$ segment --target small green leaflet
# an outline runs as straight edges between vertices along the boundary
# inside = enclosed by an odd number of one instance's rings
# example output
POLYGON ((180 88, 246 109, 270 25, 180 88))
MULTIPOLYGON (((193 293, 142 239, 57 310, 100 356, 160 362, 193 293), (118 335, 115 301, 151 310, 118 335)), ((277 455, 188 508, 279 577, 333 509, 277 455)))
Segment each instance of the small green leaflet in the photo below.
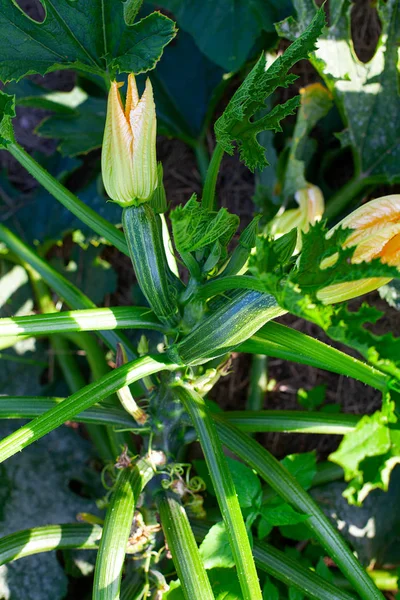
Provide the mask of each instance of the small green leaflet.
MULTIPOLYGON (((293 509, 293 507, 279 498, 273 493, 269 499, 263 504, 259 512, 261 518, 258 523, 257 535, 259 539, 263 539, 271 531, 274 526, 284 526, 301 524, 308 519, 308 515, 302 514, 293 509)), ((295 477, 300 485, 306 490, 310 488, 314 477, 316 473, 316 457, 314 452, 297 454, 286 456, 281 462, 291 475, 295 477)))
MULTIPOLYGON (((233 479, 239 502, 241 508, 251 508, 258 509, 261 499, 261 485, 259 477, 255 474, 253 470, 244 464, 230 457, 226 457, 228 467, 233 479)), ((214 491, 205 461, 197 459, 194 463, 197 472, 205 482, 207 487, 207 492, 215 496, 215 491, 214 491)))
MULTIPOLYGON (((400 430, 395 413, 395 404, 387 393, 382 411, 377 411, 371 416, 366 415, 360 421, 355 431, 350 434, 345 435, 337 451, 331 454, 329 459, 344 468, 345 480, 349 482, 348 487, 343 494, 351 504, 361 505, 366 496, 374 489, 380 488, 387 492, 391 473, 395 466, 400 463, 400 430)), ((392 392, 393 399, 399 400, 399 393, 392 392)))
MULTIPOLYGON (((349 0, 338 0, 332 3, 335 10, 331 17, 331 25, 319 39, 317 49, 311 57, 311 61, 331 91, 343 117, 346 128, 339 136, 343 146, 351 146, 355 163, 355 176, 375 182, 387 182, 394 183, 400 180, 400 103, 397 68, 398 54, 398 33, 400 29, 400 9, 398 0, 378 0, 378 10, 382 28, 375 55, 368 63, 362 63, 357 57, 354 51, 351 38, 351 4, 349 0)), ((290 17, 277 25, 278 34, 291 40, 297 39, 314 15, 317 9, 313 0, 293 0, 298 16, 297 22, 290 17)))
POLYGON ((263 600, 279 600, 279 591, 277 587, 272 583, 271 579, 267 576, 266 577, 263 589, 263 600))
POLYGON ((14 135, 12 125, 12 119, 16 116, 15 109, 15 97, 11 95, 5 93, 0 90, 0 149, 5 148, 14 141, 14 135))
POLYGON ((217 212, 205 210, 193 195, 192 197, 184 206, 179 206, 171 213, 171 217, 174 239, 177 248, 179 252, 193 252, 204 248, 214 243, 218 240, 222 246, 226 246, 231 239, 239 224, 239 216, 230 214, 224 207, 217 212))
POLYGON ((296 79, 295 75, 288 73, 292 66, 301 59, 305 59, 313 49, 325 23, 324 13, 321 8, 317 13, 309 26, 299 38, 265 71, 266 58, 262 55, 239 89, 235 92, 223 114, 216 122, 215 129, 217 140, 228 154, 233 154, 235 141, 239 147, 240 157, 251 170, 265 167, 268 163, 265 157, 265 150, 257 140, 257 135, 261 132, 267 130, 281 131, 280 120, 293 113, 299 104, 299 98, 292 98, 282 105, 278 105, 266 115, 256 120, 251 120, 258 111, 265 107, 264 102, 278 87, 287 87, 296 79))
POLYGON ((206 569, 221 568, 232 568, 235 564, 224 522, 221 521, 212 526, 201 544, 199 548, 200 555, 203 561, 204 566, 206 569))
POLYGON ((42 75, 54 70, 70 68, 93 73, 102 77, 107 71, 140 73, 152 69, 161 56, 164 46, 169 43, 176 33, 175 25, 173 21, 156 11, 131 26, 131 20, 134 10, 132 0, 125 8, 125 15, 129 20, 128 26, 124 18, 124 4, 119 0, 77 0, 70 2, 63 0, 45 0, 46 15, 44 21, 40 23, 31 19, 11 0, 0 0, 0 29, 2 33, 0 44, 0 52, 2 59, 0 66, 0 79, 4 82, 20 79, 29 74, 38 73, 42 75))
MULTIPOLYGON (((215 599, 216 600, 243 600, 243 598, 238 578, 234 569, 222 568, 215 568, 208 571, 208 575, 215 599)), ((163 600, 187 600, 183 593, 179 580, 171 582, 169 591, 163 594, 163 600)))
POLYGON ((316 456, 314 452, 309 452, 305 453, 288 455, 281 461, 282 465, 288 470, 291 475, 295 477, 299 484, 306 490, 310 488, 317 471, 316 466, 316 456))
POLYGON ((326 385, 322 384, 314 387, 309 390, 303 389, 305 388, 300 388, 297 393, 297 399, 298 403, 309 411, 313 411, 317 409, 323 405, 325 401, 326 391, 326 385))

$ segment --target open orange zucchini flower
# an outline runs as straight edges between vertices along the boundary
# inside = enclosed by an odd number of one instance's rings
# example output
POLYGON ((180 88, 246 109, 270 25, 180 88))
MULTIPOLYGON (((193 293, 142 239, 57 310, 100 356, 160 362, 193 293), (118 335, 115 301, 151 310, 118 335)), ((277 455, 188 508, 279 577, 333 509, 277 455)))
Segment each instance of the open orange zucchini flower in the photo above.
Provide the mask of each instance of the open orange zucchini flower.
POLYGON ((122 84, 115 81, 112 82, 109 94, 101 160, 103 182, 106 191, 111 200, 125 207, 131 205, 138 205, 150 199, 157 186, 156 137, 156 113, 151 82, 147 79, 144 93, 140 99, 134 75, 129 74, 125 107, 124 109, 119 90, 122 84))
MULTIPOLYGON (((344 247, 356 247, 352 258, 352 263, 368 262, 375 258, 379 258, 384 263, 398 268, 400 273, 400 195, 396 194, 382 197, 368 202, 347 216, 328 233, 328 238, 338 227, 349 228, 353 230, 346 240, 344 247)), ((325 304, 348 300, 374 290, 388 283, 392 278, 374 277, 351 282, 347 282, 328 286, 317 293, 317 297, 325 304)), ((337 258, 334 255, 322 261, 322 268, 332 266, 337 258)))

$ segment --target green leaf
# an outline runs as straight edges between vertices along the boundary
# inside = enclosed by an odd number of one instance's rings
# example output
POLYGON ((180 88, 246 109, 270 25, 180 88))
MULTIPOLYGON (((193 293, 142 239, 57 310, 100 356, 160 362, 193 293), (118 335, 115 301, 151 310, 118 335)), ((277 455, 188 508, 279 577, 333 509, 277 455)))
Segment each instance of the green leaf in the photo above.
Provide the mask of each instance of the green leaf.
POLYGON ((311 487, 313 479, 317 471, 316 466, 316 457, 314 452, 307 452, 309 453, 295 454, 286 456, 281 462, 284 467, 294 476, 300 485, 306 490, 307 490, 311 487))
POLYGON ((287 1, 283 2, 256 0, 204 0, 200 3, 195 0, 161 0, 158 4, 172 11, 180 27, 192 35, 202 52, 211 60, 228 72, 238 70, 247 58, 262 30, 273 31, 273 23, 289 13, 292 7, 287 1))
POLYGON ((396 424, 397 419, 394 415, 394 403, 387 401, 382 411, 375 412, 372 416, 364 416, 358 424, 355 431, 350 435, 345 435, 337 451, 331 454, 329 459, 338 464, 344 469, 345 479, 349 484, 345 494, 350 503, 360 505, 371 490, 379 488, 384 490, 388 489, 391 472, 396 465, 400 463, 400 427, 396 424))
POLYGON ((260 512, 263 519, 272 526, 279 526, 292 525, 304 522, 310 517, 308 515, 302 514, 295 510, 294 510, 292 506, 286 503, 279 503, 277 506, 265 505, 261 507, 260 512))
POLYGON ((317 564, 316 569, 316 573, 325 579, 330 583, 334 583, 334 577, 332 573, 324 561, 322 557, 320 557, 317 564))
POLYGON ((290 586, 288 591, 289 593, 289 600, 304 600, 305 597, 304 594, 295 588, 291 587, 290 586))
POLYGON ((70 112, 58 114, 46 118, 36 129, 36 133, 42 137, 53 139, 59 139, 60 142, 57 148, 63 155, 70 156, 74 156, 86 153, 101 146, 103 137, 106 111, 106 99, 90 97, 70 112))
POLYGON ((300 388, 297 393, 297 399, 300 405, 310 411, 314 410, 321 406, 325 401, 326 390, 326 386, 325 384, 319 385, 309 390, 307 390, 300 388))
MULTIPOLYGON (((239 582, 234 569, 222 568, 214 568, 208 571, 208 575, 211 585, 215 600, 243 600, 239 582)), ((163 600, 186 600, 179 581, 177 582, 172 582, 170 586, 170 590, 163 595, 163 600)))
MULTIPOLYGON (((183 31, 179 31, 174 43, 167 46, 162 57, 151 75, 157 114, 158 133, 179 138, 194 146, 212 115, 212 110, 229 81, 229 77, 222 79, 224 71, 205 57, 198 49, 191 36, 183 31)), ((101 146, 104 132, 106 105, 106 98, 90 97, 78 87, 68 93, 52 92, 26 79, 7 85, 5 91, 16 94, 17 105, 31 106, 51 110, 56 114, 47 118, 35 129, 40 136, 56 138, 60 140, 59 150, 64 154, 73 155, 84 153, 101 146)), ((139 75, 137 79, 139 89, 144 83, 145 75, 139 75)))
POLYGON ((306 233, 302 232, 302 251, 292 269, 283 274, 278 268, 273 272, 266 268, 264 257, 269 251, 270 240, 260 238, 256 254, 250 258, 250 271, 262 281, 266 292, 273 294, 279 305, 290 312, 315 323, 324 329, 329 336, 356 349, 375 366, 396 377, 400 377, 400 340, 390 333, 383 336, 378 336, 365 329, 365 323, 375 323, 383 313, 364 305, 356 312, 348 311, 345 304, 333 305, 324 305, 318 298, 318 292, 334 284, 350 282, 354 285, 354 294, 363 293, 363 289, 358 282, 369 278, 398 278, 398 268, 382 263, 378 257, 369 262, 353 263, 352 258, 355 248, 343 248, 343 243, 349 234, 349 230, 336 229, 331 237, 327 240, 325 224, 317 221, 306 233), (324 258, 335 256, 336 261, 331 267, 321 268, 324 258))
POLYGON ((8 0, 0 0, 0 26, 2 33, 0 48, 2 59, 0 70, 0 78, 4 81, 18 80, 29 74, 38 73, 42 75, 54 70, 70 68, 89 72, 101 76, 109 69, 121 72, 144 72, 153 68, 160 57, 164 46, 169 43, 176 33, 174 22, 159 13, 153 13, 129 27, 125 24, 123 3, 115 0, 106 3, 99 0, 78 0, 72 3, 61 0, 47 0, 46 5, 46 16, 42 23, 32 20, 21 10, 17 4, 8 0))
POLYGON ((285 198, 293 195, 300 189, 306 188, 307 184, 305 176, 305 170, 307 162, 310 158, 309 145, 310 140, 309 135, 312 130, 320 119, 328 113, 332 106, 332 97, 329 91, 319 83, 315 83, 302 89, 300 95, 301 100, 294 131, 286 170, 284 180, 284 186, 283 193, 285 198))
POLYGON ((177 137, 187 142, 192 143, 200 137, 213 112, 213 108, 229 81, 229 77, 223 80, 224 71, 200 52, 191 36, 180 29, 174 43, 167 46, 161 59, 151 77, 154 92, 157 114, 158 130, 160 134, 177 137))
POLYGON ((259 479, 252 469, 251 469, 242 463, 227 456, 226 460, 233 479, 239 502, 241 508, 247 508, 256 506, 260 497, 261 491, 261 484, 259 479))
POLYGON ((221 521, 213 525, 205 537, 199 548, 200 555, 206 569, 221 568, 232 568, 235 564, 224 522, 221 521))
MULTIPOLYGON (((400 180, 400 104, 397 67, 398 33, 400 26, 400 13, 397 0, 378 1, 379 16, 382 27, 375 54, 369 62, 363 64, 355 54, 351 37, 351 3, 347 0, 334 3, 335 7, 332 25, 319 40, 318 47, 310 59, 331 90, 342 115, 346 128, 339 136, 343 146, 351 145, 355 163, 356 175, 363 178, 372 178, 373 181, 394 183, 400 180)), ((298 14, 298 23, 289 18, 277 26, 278 34, 293 40, 302 32, 317 10, 313 0, 296 0, 294 4, 298 14)))
POLYGON ((264 585, 263 590, 263 600, 279 600, 279 592, 277 587, 272 583, 271 579, 267 576, 266 576, 264 585))
POLYGON ((239 218, 235 215, 229 214, 227 210, 223 208, 217 212, 204 209, 201 204, 193 196, 185 205, 177 207, 171 214, 171 218, 173 229, 174 241, 179 252, 193 252, 204 248, 214 243, 218 240, 223 246, 227 245, 231 239, 239 224, 239 218))
POLYGON ((15 109, 15 97, 5 93, 0 90, 0 149, 6 148, 8 145, 14 141, 14 135, 12 125, 12 119, 16 116, 15 109))
POLYGON ((75 285, 79 286, 82 292, 91 296, 95 304, 101 304, 107 294, 115 293, 117 282, 117 275, 108 262, 101 258, 102 246, 97 247, 91 245, 85 250, 79 246, 74 246, 70 259, 66 265, 60 258, 55 258, 50 261, 54 268, 68 279, 75 285))
POLYGON ((318 37, 321 32, 325 22, 324 11, 320 10, 304 33, 265 71, 266 64, 265 57, 261 56, 255 66, 235 93, 221 117, 216 121, 215 130, 217 140, 226 153, 233 154, 233 146, 234 142, 238 143, 241 158, 251 170, 267 166, 264 149, 255 138, 259 133, 266 130, 281 131, 280 121, 293 112, 299 103, 299 98, 292 98, 282 105, 278 105, 270 112, 257 120, 249 120, 260 110, 264 108, 265 99, 271 95, 278 87, 288 87, 297 77, 288 73, 292 66, 301 59, 305 59, 314 48, 318 37))

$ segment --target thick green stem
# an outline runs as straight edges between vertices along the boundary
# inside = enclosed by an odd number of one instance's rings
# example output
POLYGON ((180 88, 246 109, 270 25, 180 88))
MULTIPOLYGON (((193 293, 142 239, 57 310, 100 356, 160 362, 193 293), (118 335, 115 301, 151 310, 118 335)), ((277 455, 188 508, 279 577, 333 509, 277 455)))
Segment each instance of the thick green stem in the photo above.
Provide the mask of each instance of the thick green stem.
MULTIPOLYGON (((19 396, 4 396, 0 395, 0 419, 32 419, 41 415, 63 402, 65 398, 51 397, 19 396)), ((99 404, 85 410, 74 417, 75 421, 84 423, 104 425, 133 430, 138 428, 137 424, 126 411, 113 404, 99 404)))
POLYGON ((353 554, 337 530, 327 518, 319 507, 295 479, 272 455, 253 439, 244 433, 224 422, 215 415, 217 430, 223 444, 249 465, 275 490, 277 494, 299 511, 310 516, 305 523, 310 529, 353 586, 363 600, 384 600, 383 596, 353 554))
POLYGON ((207 150, 203 141, 199 139, 194 147, 197 164, 201 178, 202 182, 204 183, 206 179, 207 173, 210 163, 210 158, 207 150))
POLYGON ((390 377, 375 368, 305 334, 283 325, 271 321, 258 330, 253 336, 238 347, 237 351, 255 354, 262 354, 324 369, 350 377, 363 382, 381 391, 386 390, 390 377))
POLYGON ((368 188, 370 188, 373 183, 368 177, 356 176, 338 190, 331 198, 327 204, 326 209, 324 214, 324 218, 331 219, 342 213, 346 207, 355 201, 362 192, 366 192, 368 188))
POLYGON ((178 366, 164 360, 162 356, 145 356, 120 367, 87 386, 47 412, 0 441, 0 462, 4 461, 35 441, 42 437, 76 415, 108 397, 122 387, 140 379, 163 370, 172 370, 177 368, 178 366))
POLYGON ((102 533, 102 528, 98 525, 76 524, 66 524, 62 525, 50 525, 23 530, 5 536, 0 539, 0 565, 28 556, 39 553, 60 549, 97 549, 102 533))
POLYGON ((221 162, 223 157, 224 151, 220 144, 217 143, 215 147, 209 164, 203 189, 202 202, 203 207, 209 210, 215 210, 215 190, 221 162))
POLYGON ((305 433, 339 435, 347 434, 355 429, 361 417, 355 415, 337 414, 318 412, 268 410, 264 411, 247 411, 231 411, 223 413, 221 417, 224 421, 231 424, 248 433, 275 432, 305 433))
POLYGON ((9 336, 43 335, 47 336, 56 333, 69 333, 91 331, 99 331, 121 329, 146 329, 164 332, 168 331, 159 321, 148 307, 116 307, 114 308, 101 308, 51 313, 18 317, 0 318, 0 337, 9 336))
POLYGON ((52 176, 38 163, 17 143, 8 145, 7 149, 20 163, 40 184, 64 206, 78 218, 100 236, 104 238, 124 254, 128 255, 128 248, 123 233, 105 219, 101 217, 92 209, 86 205, 56 179, 52 176))
POLYGON ((182 588, 186 600, 214 600, 214 595, 206 572, 204 568, 192 530, 184 508, 176 495, 169 492, 163 492, 157 495, 157 505, 164 533, 182 588))
POLYGON ((178 396, 184 405, 191 418, 199 439, 218 501, 222 516, 224 520, 229 540, 236 566, 244 600, 261 600, 261 591, 251 551, 248 535, 239 504, 235 488, 213 420, 209 415, 203 398, 188 386, 177 386, 175 389, 178 396))
POLYGON ((148 459, 142 458, 134 465, 123 469, 118 475, 110 503, 108 507, 96 562, 93 591, 93 600, 117 600, 120 596, 120 586, 128 539, 130 534, 135 509, 139 495, 155 473, 148 459))
POLYGON ((262 410, 267 389, 268 377, 268 360, 267 356, 257 354, 252 357, 252 361, 250 373, 250 380, 248 396, 246 406, 247 410, 252 411, 258 411, 262 410))
MULTIPOLYGON (((75 358, 65 337, 58 335, 50 336, 50 343, 71 393, 75 393, 86 386, 86 381, 82 375, 75 358)), ((100 457, 105 461, 114 460, 125 443, 130 443, 122 433, 117 433, 110 427, 100 427, 90 424, 86 427, 89 434, 96 447, 100 457)), ((101 350, 94 338, 88 334, 82 333, 75 335, 74 343, 85 351, 94 379, 100 378, 110 370, 101 350)), ((40 311, 48 313, 50 317, 57 312, 46 284, 38 273, 28 264, 23 263, 30 277, 40 311)))
MULTIPOLYGON (((43 279, 71 308, 78 309, 93 309, 97 306, 84 294, 68 280, 61 275, 19 238, 4 226, 0 223, 0 240, 22 260, 27 263, 36 271, 40 274, 43 279)), ((96 333, 111 349, 115 350, 118 342, 123 344, 130 359, 136 356, 133 346, 124 335, 113 331, 105 331, 96 333)), ((136 393, 141 393, 139 385, 136 393)))
MULTIPOLYGON (((286 554, 270 545, 254 540, 253 545, 253 554, 257 567, 271 575, 288 586, 296 588, 302 593, 315 600, 355 600, 353 596, 337 588, 318 575, 314 572, 300 565, 297 561, 292 559, 286 554)), ((208 532, 211 525, 201 521, 192 521, 192 527, 197 540, 201 541, 208 532)))

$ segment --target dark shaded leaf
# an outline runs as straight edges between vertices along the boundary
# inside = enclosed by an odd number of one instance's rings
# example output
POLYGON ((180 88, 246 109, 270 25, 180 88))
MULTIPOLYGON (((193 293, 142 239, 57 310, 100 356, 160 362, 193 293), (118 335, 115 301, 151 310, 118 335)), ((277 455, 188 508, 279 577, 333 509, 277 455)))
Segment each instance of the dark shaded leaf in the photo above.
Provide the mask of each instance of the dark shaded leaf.
POLYGON ((0 67, 0 78, 4 81, 18 80, 26 75, 34 73, 44 74, 57 69, 71 68, 88 72, 101 76, 110 68, 122 72, 144 72, 153 68, 160 57, 164 46, 169 43, 176 33, 174 22, 159 13, 154 13, 134 24, 128 27, 124 19, 123 3, 119 0, 112 0, 105 2, 98 0, 78 0, 72 3, 61 0, 47 0, 45 20, 41 23, 29 18, 12 0, 0 0, 0 28, 2 32, 0 47, 2 59, 0 67))

